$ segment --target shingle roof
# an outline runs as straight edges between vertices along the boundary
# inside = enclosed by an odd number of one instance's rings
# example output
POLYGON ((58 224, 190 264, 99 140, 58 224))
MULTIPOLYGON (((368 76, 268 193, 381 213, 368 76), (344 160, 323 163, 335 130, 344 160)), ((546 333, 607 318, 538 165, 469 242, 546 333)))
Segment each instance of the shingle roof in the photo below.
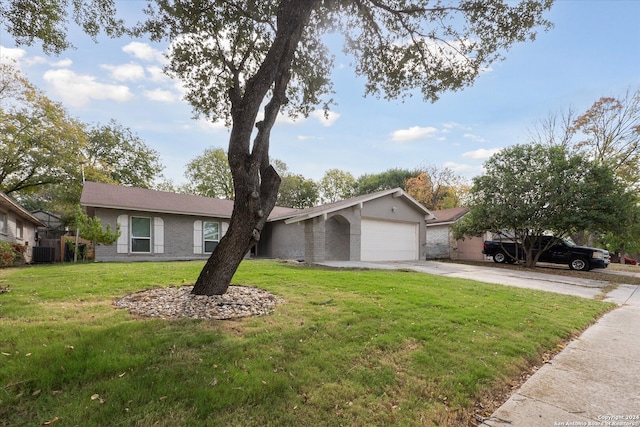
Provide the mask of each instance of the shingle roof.
POLYGON ((4 205, 16 213, 17 216, 23 219, 25 219, 38 226, 44 226, 41 220, 36 217, 26 210, 3 192, 0 192, 0 206, 4 205))
POLYGON ((435 210, 431 211, 435 217, 435 218, 427 221, 427 226, 455 222, 464 216, 470 209, 463 207, 458 207, 456 208, 452 208, 440 210, 435 210))
POLYGON ((372 200, 392 194, 396 197, 403 197, 421 211, 428 217, 432 217, 432 213, 401 189, 395 188, 365 195, 359 196, 353 198, 309 208, 293 213, 285 214, 278 216, 272 216, 271 220, 278 220, 285 219, 285 223, 292 223, 302 221, 340 210, 360 204, 372 200))
MULTIPOLYGON (((230 218, 233 210, 233 201, 192 195, 121 186, 87 181, 84 185, 80 202, 81 206, 143 211, 148 212, 169 213, 187 215, 198 215, 223 218, 230 218)), ((275 207, 269 217, 297 212, 296 209, 275 207)))

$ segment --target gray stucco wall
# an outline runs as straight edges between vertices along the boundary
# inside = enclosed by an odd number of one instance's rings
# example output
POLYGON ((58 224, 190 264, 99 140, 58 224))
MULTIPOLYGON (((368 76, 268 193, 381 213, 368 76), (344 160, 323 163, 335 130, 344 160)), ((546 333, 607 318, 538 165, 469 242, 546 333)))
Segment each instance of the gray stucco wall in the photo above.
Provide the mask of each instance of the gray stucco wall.
POLYGON ((118 216, 122 215, 155 218, 156 217, 162 218, 164 225, 164 246, 163 253, 154 253, 154 226, 151 227, 151 253, 118 253, 116 243, 108 246, 100 245, 95 249, 95 261, 137 261, 160 260, 205 260, 211 255, 207 253, 199 254, 194 254, 194 222, 198 220, 203 221, 215 221, 219 222, 228 221, 227 219, 168 214, 96 208, 94 212, 95 216, 100 218, 102 225, 110 224, 111 228, 115 231, 118 216))
POLYGON ((266 257, 280 259, 304 259, 304 248, 305 232, 303 223, 286 224, 282 221, 267 223, 263 230, 258 248, 257 257, 266 257))

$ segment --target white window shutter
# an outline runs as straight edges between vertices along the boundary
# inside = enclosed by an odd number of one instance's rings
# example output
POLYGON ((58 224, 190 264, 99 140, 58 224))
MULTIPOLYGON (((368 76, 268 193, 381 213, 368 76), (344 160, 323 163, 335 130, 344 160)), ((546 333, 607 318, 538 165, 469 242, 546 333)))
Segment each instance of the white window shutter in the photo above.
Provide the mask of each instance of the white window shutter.
POLYGON ((221 230, 220 239, 226 234, 229 227, 229 223, 225 222, 221 222, 221 230))
POLYGON ((154 217, 154 253, 160 254, 164 253, 164 220, 160 217, 154 217))
POLYGON ((128 253, 129 231, 129 227, 128 216, 123 214, 118 216, 117 220, 117 224, 119 225, 121 233, 117 240, 117 253, 128 253))
POLYGON ((203 230, 203 225, 201 220, 194 221, 193 240, 194 250, 194 254, 203 254, 203 249, 202 247, 203 243, 203 238, 202 234, 203 230))

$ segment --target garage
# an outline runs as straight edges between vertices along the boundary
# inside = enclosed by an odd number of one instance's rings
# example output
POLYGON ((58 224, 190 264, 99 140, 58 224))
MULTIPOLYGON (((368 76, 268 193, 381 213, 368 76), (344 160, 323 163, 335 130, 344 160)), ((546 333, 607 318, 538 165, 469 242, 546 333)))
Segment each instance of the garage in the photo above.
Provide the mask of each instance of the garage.
POLYGON ((276 234, 282 234, 281 242, 294 241, 293 235, 301 236, 296 242, 300 241, 298 257, 308 263, 320 263, 328 260, 363 261, 414 261, 426 258, 426 221, 435 218, 433 214, 401 189, 397 188, 381 191, 294 212, 272 220, 269 224, 272 228, 272 240, 276 234), (291 228, 299 223, 304 227, 291 228))
POLYGON ((419 252, 419 223, 413 223, 401 222, 363 218, 361 224, 361 261, 368 261, 417 260, 419 252))

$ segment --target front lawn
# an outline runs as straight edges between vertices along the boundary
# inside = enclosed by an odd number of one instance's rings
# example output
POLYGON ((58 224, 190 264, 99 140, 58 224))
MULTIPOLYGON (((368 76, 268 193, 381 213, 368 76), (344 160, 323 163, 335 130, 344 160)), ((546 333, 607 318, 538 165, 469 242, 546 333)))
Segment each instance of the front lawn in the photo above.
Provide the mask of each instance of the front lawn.
POLYGON ((0 270, 0 425, 165 426, 272 426, 467 425, 480 401, 508 387, 511 382, 568 338, 583 330, 613 305, 574 297, 410 272, 390 271, 340 271, 291 265, 272 261, 244 261, 234 279, 234 283, 263 288, 286 300, 272 315, 229 321, 140 319, 113 307, 113 300, 128 293, 159 286, 179 286, 193 282, 202 267, 202 262, 56 265, 0 270))

